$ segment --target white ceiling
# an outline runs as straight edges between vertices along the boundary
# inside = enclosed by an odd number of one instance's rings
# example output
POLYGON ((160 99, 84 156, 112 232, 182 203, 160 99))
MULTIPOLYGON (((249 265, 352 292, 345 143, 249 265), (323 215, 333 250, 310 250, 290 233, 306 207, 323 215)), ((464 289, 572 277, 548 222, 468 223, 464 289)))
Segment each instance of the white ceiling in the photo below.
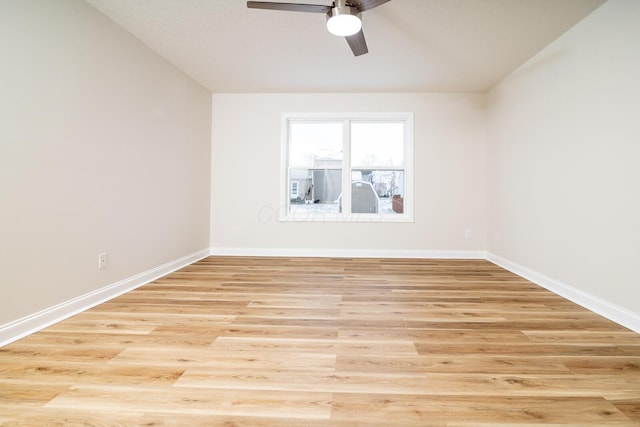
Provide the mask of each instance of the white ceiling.
MULTIPOLYGON (((606 0, 393 0, 363 14, 363 28, 369 49, 366 55, 354 57, 345 40, 327 33, 324 14, 248 9, 244 0, 86 0, 92 5, 194 79, 213 92, 484 92, 604 2, 606 0)), ((297 3, 331 4, 331 0, 290 0, 297 3)))

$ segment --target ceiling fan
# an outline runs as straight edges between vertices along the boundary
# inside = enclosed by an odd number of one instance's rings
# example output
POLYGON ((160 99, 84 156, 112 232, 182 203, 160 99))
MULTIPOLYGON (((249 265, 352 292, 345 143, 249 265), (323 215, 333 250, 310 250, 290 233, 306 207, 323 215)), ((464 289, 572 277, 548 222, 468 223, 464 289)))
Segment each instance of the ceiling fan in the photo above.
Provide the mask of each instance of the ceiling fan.
POLYGON ((336 0, 330 6, 326 5, 291 3, 265 2, 261 1, 247 1, 247 8, 318 13, 325 13, 327 17, 327 27, 328 31, 337 36, 344 36, 354 55, 358 56, 369 53, 362 29, 361 13, 374 8, 383 4, 391 0, 336 0))

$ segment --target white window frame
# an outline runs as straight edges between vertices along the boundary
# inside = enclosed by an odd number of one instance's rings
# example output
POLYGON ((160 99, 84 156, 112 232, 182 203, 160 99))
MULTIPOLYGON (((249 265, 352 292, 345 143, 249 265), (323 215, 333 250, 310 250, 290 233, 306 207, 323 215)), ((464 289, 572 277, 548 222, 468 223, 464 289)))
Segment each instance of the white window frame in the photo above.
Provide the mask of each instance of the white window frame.
POLYGON ((281 161, 280 170, 281 174, 280 195, 281 204, 279 219, 284 222, 292 221, 307 222, 414 222, 414 216, 414 154, 413 113, 409 112, 392 112, 390 113, 283 113, 281 123, 281 161), (382 214, 351 213, 351 172, 352 168, 350 160, 350 122, 404 122, 404 161, 403 167, 391 168, 385 166, 384 170, 402 170, 404 174, 404 190, 403 213, 382 214), (321 122, 343 122, 342 208, 343 212, 327 214, 290 212, 290 203, 289 131, 291 123, 319 123, 321 122))

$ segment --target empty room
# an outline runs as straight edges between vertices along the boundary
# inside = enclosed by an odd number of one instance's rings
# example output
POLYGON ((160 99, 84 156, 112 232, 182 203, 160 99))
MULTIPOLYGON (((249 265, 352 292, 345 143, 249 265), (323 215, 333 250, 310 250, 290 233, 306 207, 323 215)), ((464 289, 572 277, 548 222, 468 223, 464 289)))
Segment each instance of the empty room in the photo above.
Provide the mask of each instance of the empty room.
POLYGON ((273 0, 1 0, 0 9, 0 426, 440 426, 640 426, 640 0, 273 0))

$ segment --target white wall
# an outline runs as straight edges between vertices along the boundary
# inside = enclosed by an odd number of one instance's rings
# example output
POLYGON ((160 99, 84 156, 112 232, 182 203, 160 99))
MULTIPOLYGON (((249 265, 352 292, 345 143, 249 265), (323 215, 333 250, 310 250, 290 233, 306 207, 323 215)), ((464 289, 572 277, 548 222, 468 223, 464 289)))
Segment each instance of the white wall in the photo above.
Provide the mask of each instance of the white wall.
POLYGON ((610 0, 522 66, 488 94, 489 136, 489 232, 488 247, 491 253, 574 290, 593 303, 620 308, 635 317, 636 325, 640 329, 640 280, 637 272, 640 262, 640 72, 640 2, 636 0, 610 0))
POLYGON ((87 4, 76 0, 22 0, 1 2, 0 11, 0 326, 208 247, 209 223, 210 131, 210 94, 87 4), (97 254, 108 252, 108 269, 97 270, 97 254))
POLYGON ((485 135, 484 96, 475 94, 315 94, 213 94, 212 172, 212 246, 217 253, 256 253, 329 254, 428 255, 443 251, 462 251, 448 254, 453 256, 485 249, 485 135), (276 213, 280 207, 280 170, 281 114, 287 112, 414 112, 415 154, 415 223, 316 223, 278 222, 276 213), (465 229, 473 230, 473 240, 464 240, 465 229))

